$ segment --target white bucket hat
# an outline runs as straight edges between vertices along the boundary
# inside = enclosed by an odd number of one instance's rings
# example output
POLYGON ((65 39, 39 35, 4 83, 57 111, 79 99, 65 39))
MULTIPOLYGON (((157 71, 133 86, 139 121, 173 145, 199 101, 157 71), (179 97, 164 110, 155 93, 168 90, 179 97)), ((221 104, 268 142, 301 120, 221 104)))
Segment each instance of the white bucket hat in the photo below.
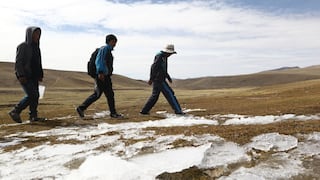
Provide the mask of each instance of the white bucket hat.
POLYGON ((176 54, 177 53, 174 49, 174 45, 173 44, 170 44, 166 45, 166 47, 161 51, 172 54, 176 54))

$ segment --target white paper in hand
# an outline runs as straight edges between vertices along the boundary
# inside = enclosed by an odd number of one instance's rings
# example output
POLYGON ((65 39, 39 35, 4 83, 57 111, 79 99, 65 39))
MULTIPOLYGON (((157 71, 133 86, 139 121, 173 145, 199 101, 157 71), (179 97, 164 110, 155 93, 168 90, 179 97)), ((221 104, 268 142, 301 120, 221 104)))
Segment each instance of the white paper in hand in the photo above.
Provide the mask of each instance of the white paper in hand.
POLYGON ((43 99, 45 90, 45 86, 41 85, 39 85, 39 99, 43 99))

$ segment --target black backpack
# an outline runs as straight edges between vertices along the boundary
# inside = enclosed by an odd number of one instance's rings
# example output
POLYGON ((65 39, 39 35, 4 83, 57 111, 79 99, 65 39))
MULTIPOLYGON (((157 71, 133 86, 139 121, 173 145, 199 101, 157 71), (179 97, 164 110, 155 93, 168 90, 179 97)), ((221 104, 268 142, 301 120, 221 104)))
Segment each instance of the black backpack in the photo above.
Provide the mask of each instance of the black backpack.
POLYGON ((98 53, 100 48, 96 48, 96 49, 91 55, 90 59, 87 64, 87 71, 88 75, 92 77, 92 78, 96 78, 96 64, 95 66, 96 57, 98 53))

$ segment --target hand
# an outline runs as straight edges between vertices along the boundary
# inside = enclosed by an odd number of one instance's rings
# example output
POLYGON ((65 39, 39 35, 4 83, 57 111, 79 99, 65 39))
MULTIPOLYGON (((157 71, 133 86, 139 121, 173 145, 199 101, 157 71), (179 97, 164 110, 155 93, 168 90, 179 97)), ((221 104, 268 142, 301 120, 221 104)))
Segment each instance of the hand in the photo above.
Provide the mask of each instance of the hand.
POLYGON ((150 80, 148 82, 149 85, 152 85, 153 82, 150 80))
POLYGON ((25 84, 27 82, 27 78, 25 77, 19 77, 18 79, 21 84, 25 84))
POLYGON ((102 73, 98 75, 98 79, 101 79, 99 80, 104 81, 105 78, 104 73, 103 75, 102 73))

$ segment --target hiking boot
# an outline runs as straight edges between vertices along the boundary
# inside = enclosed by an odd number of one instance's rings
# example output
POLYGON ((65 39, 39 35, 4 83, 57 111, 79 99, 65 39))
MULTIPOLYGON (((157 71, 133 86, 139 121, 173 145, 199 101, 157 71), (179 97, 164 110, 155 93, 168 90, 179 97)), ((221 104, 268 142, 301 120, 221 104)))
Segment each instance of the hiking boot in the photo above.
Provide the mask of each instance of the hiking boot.
POLYGON ((183 116, 187 114, 183 112, 182 112, 178 112, 174 114, 179 115, 183 116))
POLYGON ((76 110, 78 114, 80 117, 80 118, 84 118, 84 111, 78 107, 77 106, 76 110))
POLYGON ((111 115, 110 113, 110 117, 115 118, 123 118, 124 116, 120 114, 116 113, 112 113, 111 115))
POLYGON ((22 121, 19 113, 18 113, 14 110, 13 110, 8 113, 12 119, 13 120, 18 123, 22 123, 22 121))
POLYGON ((147 112, 140 111, 139 113, 142 115, 151 115, 149 114, 151 113, 147 112))
POLYGON ((45 121, 46 119, 47 118, 37 117, 31 117, 29 118, 30 122, 41 121, 45 121))

